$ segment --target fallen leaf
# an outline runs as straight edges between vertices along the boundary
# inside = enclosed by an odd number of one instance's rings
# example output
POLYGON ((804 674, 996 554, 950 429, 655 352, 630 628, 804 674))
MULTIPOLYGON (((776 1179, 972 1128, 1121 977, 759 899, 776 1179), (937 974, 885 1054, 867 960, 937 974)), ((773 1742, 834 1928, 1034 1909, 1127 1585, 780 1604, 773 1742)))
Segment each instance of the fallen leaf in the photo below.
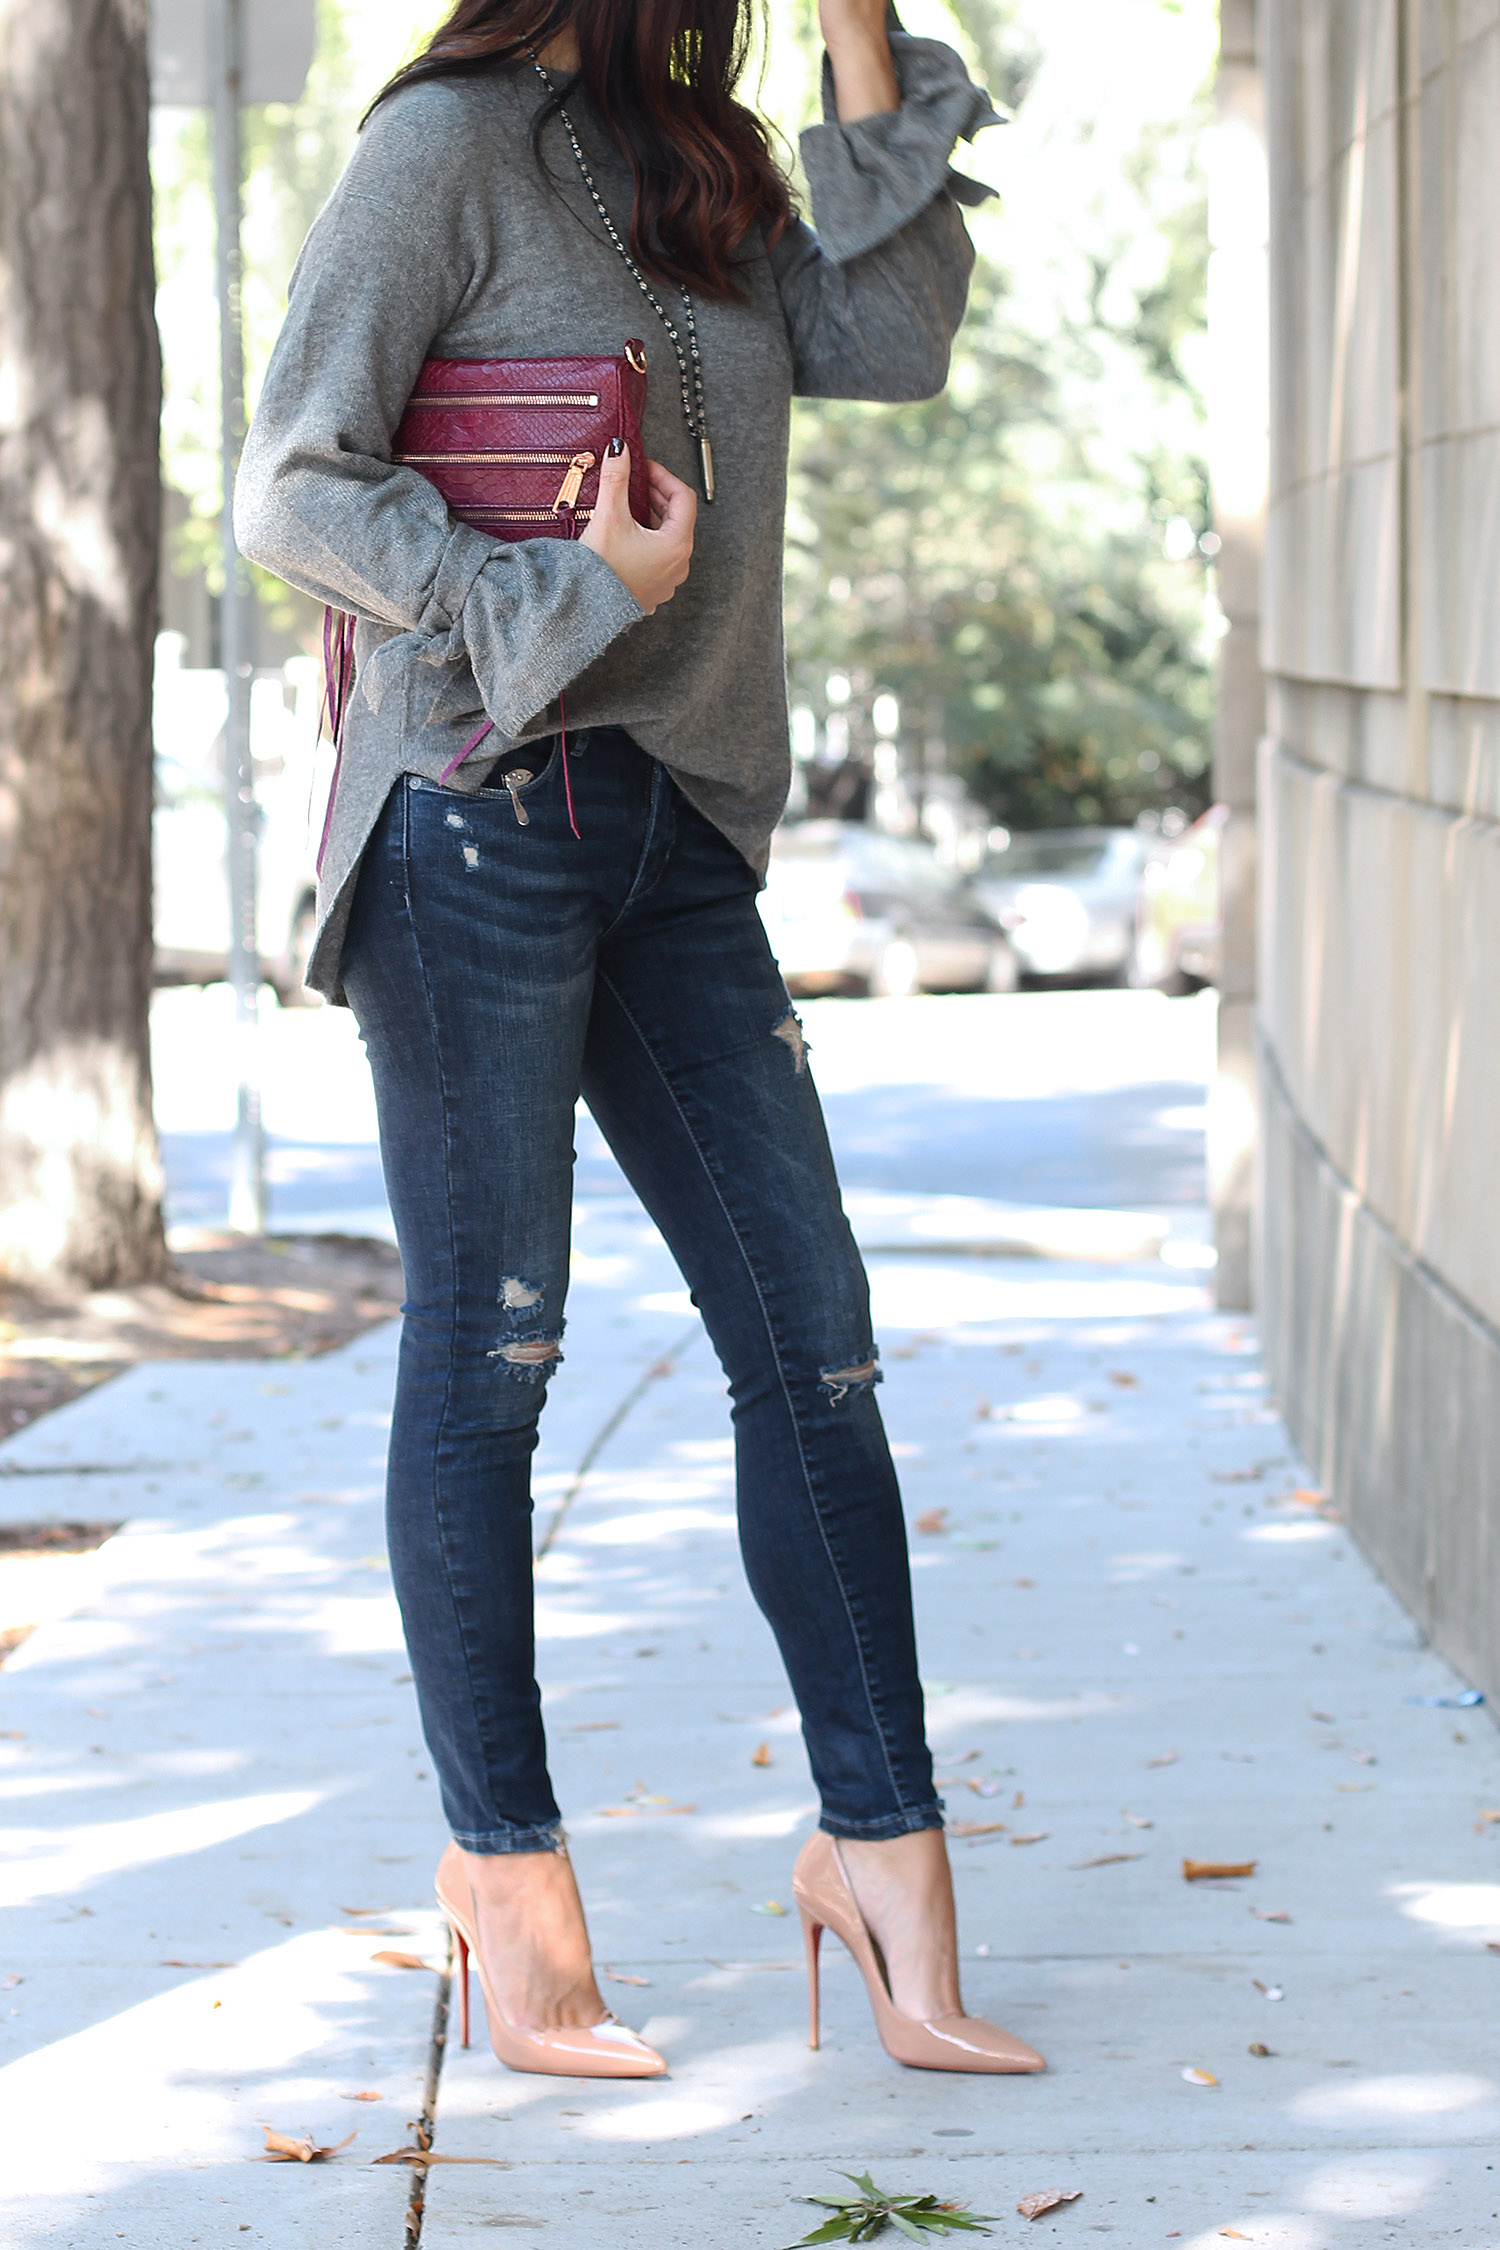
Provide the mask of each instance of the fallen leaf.
POLYGON ((1486 1942, 1486 1949, 1500 1956, 1500 1941, 1491 1940, 1486 1942))
POLYGON ((573 1723, 563 1731, 574 1732, 619 1731, 620 1722, 597 1721, 573 1723))
POLYGON ((341 2093, 340 2098, 362 2102, 376 2102, 383 2099, 383 2095, 378 2091, 366 2089, 341 2093))
POLYGON ((359 1918, 371 1917, 377 1919, 394 1911, 393 1909, 375 1909, 367 1907, 356 1907, 340 1906, 339 1911, 350 1917, 359 1918))
POLYGON ((311 2162, 327 2159, 349 2145, 356 2136, 353 2131, 336 2145, 320 2146, 315 2144, 310 2133, 300 2137, 281 2134, 268 2127, 263 2127, 266 2148, 257 2160, 276 2162, 311 2162))
POLYGON ((606 1965, 603 1972, 610 1980, 618 1984, 635 1987, 649 1987, 653 1980, 644 1976, 622 1972, 617 1972, 606 1965))
POLYGON ((760 1768, 770 1767, 772 1763, 772 1758, 769 1742, 762 1742, 753 1753, 750 1761, 753 1767, 760 1768))
POLYGON ((1331 1496, 1328 1492, 1304 1488, 1294 1488, 1287 1497, 1296 1504, 1311 1508, 1323 1508, 1330 1504, 1331 1496))
POLYGON ((1129 1389, 1140 1387, 1140 1378, 1134 1374, 1123 1371, 1109 1371, 1108 1380, 1119 1387, 1129 1389))
POLYGON ((194 1970, 220 1970, 238 1967, 238 1963, 231 1961, 194 1961, 173 1957, 162 1960, 159 1965, 166 1967, 194 1970))
POLYGON ((1079 2199, 1084 2191, 1074 2189, 1068 2190, 1051 2189, 1044 2191, 1037 2191, 1022 2198, 1016 2207, 1019 2213, 1030 2220, 1034 2220, 1050 2210, 1079 2199))
POLYGON ((949 1510, 945 1507, 935 1507, 924 1512, 916 1519, 916 1528, 919 1533, 926 1535, 938 1535, 946 1532, 949 1510))
POLYGON ((335 1934, 347 1935, 355 1939, 367 1939, 372 1936, 383 1937, 400 1937, 410 1934, 394 1925, 374 1923, 353 1927, 342 1925, 328 1925, 329 1929, 335 1934))
POLYGON ((1130 1861, 1136 1861, 1142 1858, 1142 1853, 1113 1853, 1092 1858, 1080 1863, 1071 1863, 1074 1871, 1130 1861))
POLYGON ((0 1981, 0 1989, 9 1990, 19 1987, 24 1981, 23 1977, 17 1973, 13 1972, 6 1975, 4 1979, 0 1981))
POLYGON ((1017 1846, 1033 1844, 1047 1839, 1050 1832, 1035 1832, 1012 1836, 1011 1841, 1013 1845, 1017 1846))
POLYGON ((969 1837, 1004 1832, 1006 1824, 1002 1822, 957 1821, 947 1823, 946 1833, 962 1837, 969 1837))
POLYGON ((1219 2081, 1212 2073, 1193 2066, 1187 2066, 1181 2072, 1181 2076, 1185 2082, 1202 2087, 1218 2087, 1219 2081))
POLYGON ((1225 2227, 1218 2230, 1219 2236, 1243 2241, 1254 2239, 1231 2227, 1225 2227))
POLYGON ((1182 1874, 1185 1881, 1217 1880, 1253 1877, 1259 1863, 1254 1860, 1247 1862, 1202 1862, 1184 1858, 1182 1862, 1182 1874))
POLYGON ((372 1960, 403 1969, 420 1970, 428 1969, 431 1965, 419 1957, 407 1952, 388 1949, 378 1951, 371 1956, 372 1960))
POLYGON ((1247 2051, 1253 2056, 1260 2058, 1269 2058, 1273 2052, 1262 2042, 1251 2042, 1247 2051))
POLYGON ((1309 1710, 1309 1717, 1317 1722, 1331 1725, 1337 1723, 1334 1715, 1320 1710, 1309 1710))
POLYGON ((1142 1816, 1128 1810, 1123 1810, 1123 1817, 1128 1824, 1138 1829, 1148 1830, 1154 1827, 1154 1821, 1146 1816, 1142 1816))
POLYGON ((1000 1784, 992 1781, 969 1778, 965 1784, 972 1793, 984 1798, 992 1798, 1000 1794, 1000 1784))
POLYGON ((1255 1918, 1270 1923, 1285 1924, 1290 1925, 1293 1919, 1287 1910, 1268 1911, 1252 1907, 1250 1910, 1255 1918))
POLYGON ((1500 1808, 1481 1808, 1478 1814, 1479 1823, 1492 1824, 1500 1823, 1500 1808))
POLYGON ((1018 1810, 1024 1806, 1025 1794, 1023 1790, 1017 1789, 1012 1801, 1012 1810, 1018 1810))
POLYGON ((1179 1754, 1175 1748, 1161 1755, 1149 1759, 1145 1762, 1149 1768, 1158 1768, 1167 1767, 1177 1762, 1179 1754))
POLYGON ((768 1899, 752 1905, 751 1911, 763 1915, 775 1917, 785 1917, 787 1910, 778 1900, 768 1899))
POLYGON ((1018 1577, 1011 1582, 1018 1588, 1028 1590, 1035 1590, 1036 1581, 1028 1577, 1018 1577))

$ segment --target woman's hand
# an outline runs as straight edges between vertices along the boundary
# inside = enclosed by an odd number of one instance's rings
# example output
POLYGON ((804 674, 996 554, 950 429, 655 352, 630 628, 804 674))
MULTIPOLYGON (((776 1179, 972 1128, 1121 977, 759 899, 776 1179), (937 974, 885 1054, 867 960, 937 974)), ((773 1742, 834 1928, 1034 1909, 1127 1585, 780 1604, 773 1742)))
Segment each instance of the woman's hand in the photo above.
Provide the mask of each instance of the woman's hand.
POLYGON ((833 71, 836 105, 840 123, 849 124, 869 116, 899 109, 901 98, 886 29, 886 0, 819 0, 820 24, 833 71))
POLYGON ((596 552, 615 572, 648 615, 670 599, 687 576, 693 547, 697 497, 692 489, 655 461, 648 463, 652 529, 641 526, 631 515, 629 505, 630 453, 623 445, 618 455, 607 451, 600 464, 599 492, 594 511, 580 543, 596 552))

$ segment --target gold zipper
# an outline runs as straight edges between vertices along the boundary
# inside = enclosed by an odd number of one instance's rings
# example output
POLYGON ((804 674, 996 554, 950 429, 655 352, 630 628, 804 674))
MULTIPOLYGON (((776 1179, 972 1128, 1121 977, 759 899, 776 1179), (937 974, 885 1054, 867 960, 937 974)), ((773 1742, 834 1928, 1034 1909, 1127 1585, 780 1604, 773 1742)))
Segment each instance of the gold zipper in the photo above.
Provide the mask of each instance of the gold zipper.
MULTIPOLYGON (((393 457, 396 463, 415 465, 451 463, 461 465, 490 464, 544 466, 570 464, 581 457, 567 450, 491 451, 464 452, 397 453, 393 457)), ((592 466, 593 456, 587 455, 586 465, 592 466)))
POLYGON ((553 513, 573 508, 577 500, 584 476, 595 464, 595 455, 590 451, 579 451, 572 456, 561 486, 553 504, 553 513))
MULTIPOLYGON (((553 522, 557 511, 553 509, 517 508, 494 504, 474 504, 460 503, 452 506, 452 512, 463 517, 488 516, 508 522, 553 522)), ((573 510, 575 520, 580 523, 588 523, 594 511, 589 507, 580 507, 573 510)))
POLYGON ((597 408, 600 402, 599 393, 551 393, 506 391, 486 393, 416 394, 409 401, 409 406, 423 408, 438 407, 495 406, 581 408, 597 408))

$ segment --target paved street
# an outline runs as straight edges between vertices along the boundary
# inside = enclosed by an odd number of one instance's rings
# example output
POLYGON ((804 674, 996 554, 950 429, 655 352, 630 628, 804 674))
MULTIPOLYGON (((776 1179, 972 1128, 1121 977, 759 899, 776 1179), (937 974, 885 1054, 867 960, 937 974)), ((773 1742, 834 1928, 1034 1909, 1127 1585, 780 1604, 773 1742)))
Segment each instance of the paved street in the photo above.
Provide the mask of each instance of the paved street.
MULTIPOLYGON (((1048 2074, 1014 2081, 904 2072, 882 2055, 847 1957, 825 1946, 825 2046, 810 2055, 789 1871, 814 1801, 774 1649, 739 1577, 723 1388, 677 1276, 589 1130, 583 1135, 568 1357, 545 1417, 538 1487, 540 1641, 557 1778, 613 2004, 671 2056, 671 2078, 633 2088, 521 2077, 451 2046, 436 2092, 422 2243, 457 2250, 501 2230, 534 2250, 781 2250, 820 2215, 798 2200, 867 2165, 881 2186, 967 2198, 1005 2240, 1028 2234, 1017 2199, 1052 2186, 1083 2191, 1034 2230, 1215 2250, 1225 2237, 1293 2250, 1499 2245, 1500 1742, 1317 1501, 1265 1399, 1251 1323, 1211 1312, 1205 1285, 1201 1131, 1212 1003, 1102 993, 810 1006, 807 1027, 873 1282, 887 1375, 882 1399, 905 1478, 930 1716, 953 1827, 969 2001, 1046 2051, 1048 2074), (1186 1883, 1183 1861, 1255 1864, 1247 1876, 1186 1883)), ((12 1801, 0 2054, 0 2241, 85 2249, 255 2243, 397 2250, 413 2174, 371 2160, 409 2146, 424 2097, 437 1975, 378 1958, 443 1959, 426 1884, 442 1838, 381 1553, 379 1487, 394 1330, 312 1363, 143 1367, 0 1447, 0 1514, 125 1523, 94 1556, 60 1557, 36 1597, 49 1616, 0 1675, 0 1786, 12 1801), (262 2126, 352 2146, 317 2164, 256 2164, 262 2126)), ((380 1224, 368 1099, 347 1017, 267 1018, 275 1219, 283 1226, 380 1224)), ((158 1005, 158 1064, 177 1225, 213 1223, 224 1154, 219 995, 158 1005)))

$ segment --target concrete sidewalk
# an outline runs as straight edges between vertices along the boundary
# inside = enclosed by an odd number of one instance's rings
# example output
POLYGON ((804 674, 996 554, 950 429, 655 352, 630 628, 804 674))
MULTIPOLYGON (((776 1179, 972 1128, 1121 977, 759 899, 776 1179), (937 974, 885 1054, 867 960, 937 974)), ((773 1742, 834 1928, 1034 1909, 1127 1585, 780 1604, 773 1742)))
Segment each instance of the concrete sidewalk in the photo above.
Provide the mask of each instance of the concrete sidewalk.
MULTIPOLYGON (((789 1869, 814 1801, 773 1644, 745 1594, 734 1545, 731 1455, 719 1376, 660 1243, 628 1201, 603 1195, 581 1207, 567 1365, 554 1387, 539 1464, 541 1646, 557 1777, 611 2000, 671 2056, 671 2079, 633 2087, 526 2078, 451 2046, 439 2084, 421 2242, 448 2250, 503 2229, 537 2250, 789 2244, 819 2217, 799 2200, 868 2165, 882 2186, 963 2196, 1018 2239, 1017 2197, 1051 2185, 1084 2191, 1034 2231, 1327 2250, 1387 2241, 1500 2250, 1500 1820, 1500 1742, 1486 1710, 1409 1699, 1461 1694, 1304 1483, 1263 1393, 1249 1325, 1213 1315, 1192 1264, 1141 1259, 1116 1206, 1166 1217, 1167 1246, 1193 1243, 1193 1213, 1131 1168, 1130 1134, 1174 1146, 1125 1087, 1111 1142, 1106 1082, 1091 1135, 1032 1116, 1033 1176, 942 1147, 984 1144, 968 1047, 899 1078, 857 1010, 814 1030, 870 1259, 888 1376, 882 1399, 905 1477, 932 1727, 954 1828, 969 2000, 1046 2051, 1049 2074, 1011 2082, 903 2072, 882 2055, 848 1959, 825 1947, 825 2046, 810 2055, 789 1869), (1071 1261, 991 1255, 1038 1205, 1104 1215, 1071 1261), (1185 1884, 1185 1859, 1257 1862, 1249 1880, 1185 1884), (866 1129, 876 1150, 908 1133, 886 1171, 846 1145, 866 1129)), ((381 1554, 379 1486, 394 1337, 389 1330, 317 1363, 143 1368, 0 1447, 0 1508, 10 1520, 123 1521, 127 1529, 37 1590, 54 1612, 0 1674, 0 1776, 18 1832, 7 1863, 0 2240, 9 2245, 401 2244, 413 2174, 371 2160, 407 2146, 423 2099, 437 1978, 374 1957, 443 1958, 427 1885, 442 1837, 381 1554), (262 2125, 353 2146, 317 2165, 254 2163, 262 2125)), ((1026 1031, 1026 999, 952 1020, 1026 1031)))

